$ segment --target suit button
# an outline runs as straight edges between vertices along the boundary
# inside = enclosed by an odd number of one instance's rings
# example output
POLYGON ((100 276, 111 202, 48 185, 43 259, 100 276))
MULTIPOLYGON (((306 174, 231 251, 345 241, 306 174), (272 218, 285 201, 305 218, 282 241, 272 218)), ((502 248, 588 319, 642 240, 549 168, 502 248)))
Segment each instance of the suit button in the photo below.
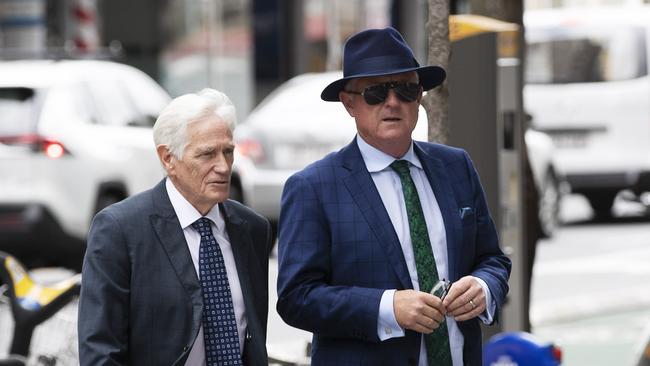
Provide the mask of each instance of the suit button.
POLYGON ((189 346, 185 346, 184 348, 183 346, 183 352, 185 352, 189 350, 189 346))

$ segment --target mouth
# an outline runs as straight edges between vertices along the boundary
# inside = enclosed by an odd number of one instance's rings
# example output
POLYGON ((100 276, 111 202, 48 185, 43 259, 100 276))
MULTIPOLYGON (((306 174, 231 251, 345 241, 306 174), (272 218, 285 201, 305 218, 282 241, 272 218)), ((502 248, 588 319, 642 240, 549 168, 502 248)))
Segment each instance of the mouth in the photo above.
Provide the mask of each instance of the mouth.
POLYGON ((381 119, 383 120, 381 121, 388 122, 400 122, 402 119, 398 117, 385 117, 381 119))
POLYGON ((214 181, 210 181, 209 180, 208 185, 226 185, 230 182, 226 180, 215 180, 214 181))

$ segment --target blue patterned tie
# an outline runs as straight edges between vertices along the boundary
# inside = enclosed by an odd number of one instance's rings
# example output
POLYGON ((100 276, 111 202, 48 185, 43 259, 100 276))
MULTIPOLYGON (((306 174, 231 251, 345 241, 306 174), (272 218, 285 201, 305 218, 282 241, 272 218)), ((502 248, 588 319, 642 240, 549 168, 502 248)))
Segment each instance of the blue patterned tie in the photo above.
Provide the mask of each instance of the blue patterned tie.
MULTIPOLYGON (((408 219, 410 235, 416 263, 416 268, 420 290, 429 293, 438 279, 437 269, 422 208, 417 190, 410 174, 409 163, 405 160, 396 160, 389 166, 400 176, 408 219)), ((451 366, 452 364, 446 320, 444 317, 439 327, 430 334, 424 335, 429 365, 442 366, 451 366)))
POLYGON ((212 233, 210 220, 202 216, 191 225, 200 234, 199 265, 200 281, 204 304, 203 323, 206 359, 206 366, 241 366, 242 362, 240 354, 239 339, 231 292, 228 281, 226 269, 222 253, 212 233))

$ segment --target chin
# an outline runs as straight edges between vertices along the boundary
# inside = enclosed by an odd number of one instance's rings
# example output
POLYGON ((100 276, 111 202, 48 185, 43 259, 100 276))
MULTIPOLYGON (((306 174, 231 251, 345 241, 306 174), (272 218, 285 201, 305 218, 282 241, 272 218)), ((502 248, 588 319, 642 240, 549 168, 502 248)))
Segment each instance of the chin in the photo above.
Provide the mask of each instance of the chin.
POLYGON ((212 201, 216 202, 217 203, 221 203, 225 201, 229 198, 229 192, 218 192, 220 193, 215 193, 210 195, 212 201))

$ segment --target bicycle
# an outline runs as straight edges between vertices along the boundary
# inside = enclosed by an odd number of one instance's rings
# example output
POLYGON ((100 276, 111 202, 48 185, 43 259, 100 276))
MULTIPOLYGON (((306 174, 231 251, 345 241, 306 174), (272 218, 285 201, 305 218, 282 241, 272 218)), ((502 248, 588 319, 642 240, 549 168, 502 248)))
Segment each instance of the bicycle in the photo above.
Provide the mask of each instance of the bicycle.
MULTIPOLYGON (((27 366, 31 341, 36 327, 51 318, 67 305, 71 303, 79 294, 81 282, 81 275, 77 274, 64 280, 51 285, 44 285, 34 280, 27 271, 23 264, 10 254, 0 252, 0 280, 5 288, 5 295, 10 305, 14 326, 9 355, 6 359, 0 360, 0 366, 27 366)), ((46 366, 55 366, 58 358, 54 356, 40 355, 37 359, 38 364, 46 366)))

